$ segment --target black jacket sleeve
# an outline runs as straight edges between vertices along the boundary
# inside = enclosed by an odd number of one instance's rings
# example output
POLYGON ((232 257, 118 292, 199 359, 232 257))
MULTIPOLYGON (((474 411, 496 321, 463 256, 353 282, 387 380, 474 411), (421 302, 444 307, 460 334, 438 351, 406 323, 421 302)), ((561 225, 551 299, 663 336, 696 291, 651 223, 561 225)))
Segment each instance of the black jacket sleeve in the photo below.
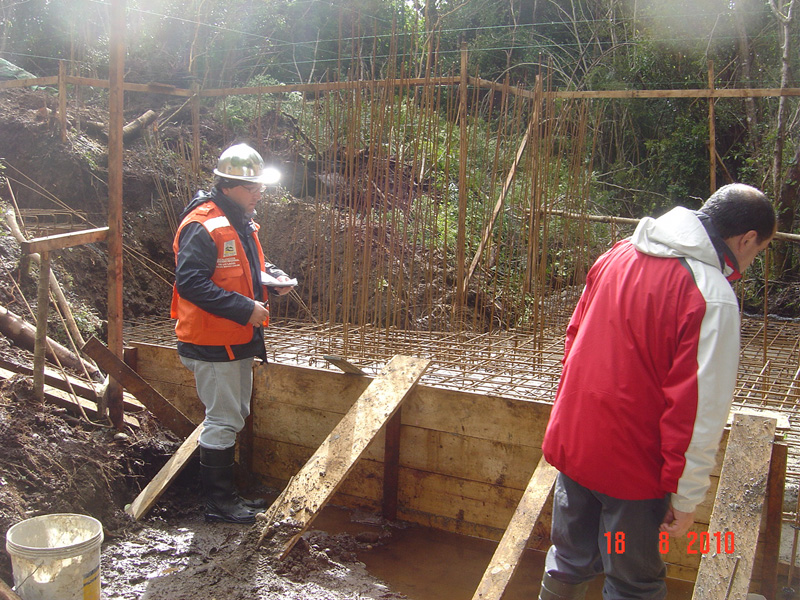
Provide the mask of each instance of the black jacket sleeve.
POLYGON ((247 324, 254 307, 254 300, 236 292, 225 290, 212 282, 211 277, 216 267, 217 249, 211 237, 200 223, 188 223, 180 233, 176 270, 176 290, 181 297, 208 312, 217 316, 229 319, 241 325, 247 324))

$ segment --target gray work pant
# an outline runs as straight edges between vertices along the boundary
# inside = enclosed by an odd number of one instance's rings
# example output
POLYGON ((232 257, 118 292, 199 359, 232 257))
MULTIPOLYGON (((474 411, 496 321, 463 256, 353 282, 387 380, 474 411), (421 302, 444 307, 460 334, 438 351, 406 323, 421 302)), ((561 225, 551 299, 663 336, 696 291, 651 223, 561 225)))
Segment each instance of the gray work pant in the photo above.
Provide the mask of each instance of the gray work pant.
POLYGON ((250 413, 250 404, 253 381, 253 358, 222 362, 210 362, 181 357, 182 363, 194 373, 198 395, 205 408, 205 417, 202 431, 199 438, 199 445, 210 450, 221 450, 234 446, 237 434, 244 426, 245 420, 250 413))
POLYGON ((668 508, 668 497, 650 500, 621 500, 587 489, 560 472, 555 485, 551 537, 553 544, 546 555, 545 571, 556 580, 570 584, 579 584, 590 580, 600 573, 606 573, 602 596, 606 600, 663 600, 667 594, 665 581, 666 569, 658 546, 659 527, 668 508))

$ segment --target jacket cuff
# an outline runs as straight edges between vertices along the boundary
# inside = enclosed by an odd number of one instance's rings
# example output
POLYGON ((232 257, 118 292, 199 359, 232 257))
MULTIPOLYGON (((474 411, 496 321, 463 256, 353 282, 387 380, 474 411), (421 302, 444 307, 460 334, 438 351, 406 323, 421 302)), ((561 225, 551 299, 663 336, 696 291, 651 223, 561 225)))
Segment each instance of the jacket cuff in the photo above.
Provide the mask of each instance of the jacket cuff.
POLYGON ((677 494, 673 493, 671 496, 671 504, 672 508, 682 512, 691 513, 695 511, 698 504, 698 502, 690 500, 677 494))

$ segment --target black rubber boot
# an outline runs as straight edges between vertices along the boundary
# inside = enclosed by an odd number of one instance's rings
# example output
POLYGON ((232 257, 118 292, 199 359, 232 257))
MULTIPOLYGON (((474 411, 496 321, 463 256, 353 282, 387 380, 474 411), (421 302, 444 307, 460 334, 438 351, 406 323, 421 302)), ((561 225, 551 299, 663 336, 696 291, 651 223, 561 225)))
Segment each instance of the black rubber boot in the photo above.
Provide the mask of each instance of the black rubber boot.
MULTIPOLYGON (((235 446, 220 450, 209 450, 201 446, 201 463, 210 466, 226 466, 234 464, 235 446)), ((247 507, 261 512, 269 506, 268 500, 262 498, 248 499, 242 497, 236 492, 239 497, 242 504, 247 507)))
POLYGON ((246 505, 243 499, 237 493, 234 484, 233 448, 221 450, 213 450, 201 447, 201 481, 206 504, 205 513, 205 521, 222 521, 243 524, 255 523, 255 515, 262 510, 246 505))
POLYGON ((263 498, 256 498, 250 499, 239 496, 243 505, 253 509, 257 510, 257 512, 263 512, 269 505, 268 501, 263 498))
POLYGON ((588 587, 588 582, 577 584, 570 584, 559 581, 550 576, 548 573, 544 573, 542 581, 541 590, 539 596, 539 600, 583 600, 586 594, 588 587))

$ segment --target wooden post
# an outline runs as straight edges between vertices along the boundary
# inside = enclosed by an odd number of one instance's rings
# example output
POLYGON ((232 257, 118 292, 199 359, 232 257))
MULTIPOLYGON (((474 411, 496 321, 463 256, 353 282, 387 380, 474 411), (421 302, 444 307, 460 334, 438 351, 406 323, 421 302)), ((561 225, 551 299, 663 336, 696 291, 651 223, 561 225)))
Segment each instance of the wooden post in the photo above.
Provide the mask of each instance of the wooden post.
POLYGON ((763 530, 764 542, 764 547, 761 566, 761 586, 760 593, 767 598, 778 598, 778 569, 780 550, 783 500, 784 496, 788 451, 788 445, 775 443, 773 448, 767 485, 767 505, 766 526, 763 530))
POLYGON ((721 472, 715 501, 708 528, 710 552, 702 554, 694 589, 693 600, 730 600, 744 598, 747 593, 753 567, 764 499, 767 487, 767 475, 776 426, 776 419, 748 414, 736 414, 732 424, 721 472))
POLYGON ((384 464, 383 496, 382 503, 382 517, 393 522, 397 517, 399 481, 399 460, 400 450, 401 416, 402 407, 400 407, 394 415, 390 418, 385 427, 384 464))
MULTIPOLYGON (((709 137, 710 171, 710 191, 712 195, 716 190, 716 174, 717 158, 716 147, 715 124, 715 98, 709 96, 709 137)), ((710 91, 714 91, 714 66, 713 61, 708 61, 708 86, 710 91)))
MULTIPOLYGON (((400 441, 402 416, 401 418, 402 407, 398 407, 395 413, 386 424, 385 429, 382 516, 386 519, 391 521, 397 518, 398 495, 399 485, 400 441)), ((365 371, 341 357, 334 355, 324 355, 323 358, 346 373, 361 376, 368 376, 365 371)))
POLYGON ((154 478, 147 485, 132 503, 125 507, 125 512, 137 521, 147 514, 158 499, 185 467, 190 459, 197 449, 199 437, 203 429, 203 425, 199 424, 196 428, 183 443, 176 452, 154 478))
MULTIPOLYGON (((108 199, 108 322, 108 347, 116 356, 123 358, 122 318, 123 308, 122 292, 123 282, 122 227, 123 180, 124 75, 125 33, 125 0, 111 0, 111 24, 109 86, 108 199)), ((108 402, 109 416, 113 425, 118 428, 123 428, 122 386, 112 377, 109 387, 108 402)))
POLYGON ((40 268, 38 286, 36 328, 34 354, 34 364, 33 381, 35 397, 40 400, 44 400, 44 382, 45 356, 47 340, 47 321, 49 309, 49 293, 50 261, 49 252, 41 252, 40 257, 40 268))
POLYGON ((456 277, 457 288, 456 295, 455 317, 460 323, 466 295, 464 272, 465 272, 466 220, 468 191, 467 174, 467 161, 469 149, 467 124, 468 76, 467 66, 468 56, 466 43, 461 44, 461 70, 459 112, 460 139, 459 176, 458 222, 456 257, 457 272, 456 277))
POLYGON ((62 143, 66 143, 67 139, 66 94, 66 65, 64 60, 59 61, 58 84, 58 93, 59 101, 58 116, 60 125, 61 137, 62 143))
POLYGON ((107 236, 107 228, 101 228, 77 232, 49 236, 21 242, 21 250, 26 256, 36 253, 40 254, 40 271, 38 285, 36 329, 34 343, 34 391, 38 399, 44 399, 44 375, 47 340, 47 318, 49 310, 50 264, 49 251, 102 240, 107 236))

